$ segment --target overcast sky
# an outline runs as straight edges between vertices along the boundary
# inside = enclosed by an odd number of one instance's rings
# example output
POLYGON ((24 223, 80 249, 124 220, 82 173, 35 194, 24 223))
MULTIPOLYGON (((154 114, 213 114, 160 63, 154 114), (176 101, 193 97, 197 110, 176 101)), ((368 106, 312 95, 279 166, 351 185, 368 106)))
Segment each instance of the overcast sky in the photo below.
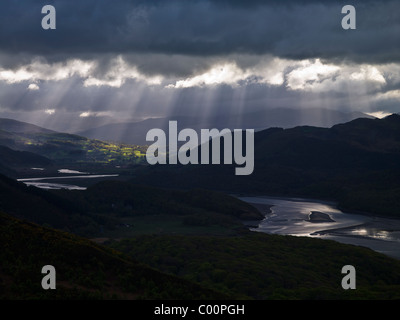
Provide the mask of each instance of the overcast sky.
POLYGON ((320 107, 347 111, 351 110, 380 114, 399 112, 400 86, 400 1, 304 1, 175 0, 141 1, 69 0, 49 1, 27 0, 6 0, 0 2, 0 117, 8 116, 43 124, 53 124, 60 120, 98 116, 108 116, 123 120, 176 114, 189 115, 232 114, 277 107, 299 108, 320 107), (350 3, 356 7, 356 30, 344 30, 341 25, 342 7, 350 3), (41 25, 43 5, 52 4, 56 10, 56 30, 44 30, 41 25))

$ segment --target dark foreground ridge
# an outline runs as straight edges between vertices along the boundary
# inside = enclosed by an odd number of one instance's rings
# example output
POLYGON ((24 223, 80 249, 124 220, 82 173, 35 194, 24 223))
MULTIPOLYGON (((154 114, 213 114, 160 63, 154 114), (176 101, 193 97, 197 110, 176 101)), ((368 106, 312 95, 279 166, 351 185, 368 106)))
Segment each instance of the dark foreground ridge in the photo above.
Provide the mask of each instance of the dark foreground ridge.
POLYGON ((223 299, 227 296, 210 289, 205 289, 198 285, 178 277, 162 273, 130 259, 114 250, 96 244, 86 239, 19 220, 0 212, 0 243, 1 247, 0 256, 1 265, 0 272, 0 299, 75 299, 211 299, 223 299), (57 286, 55 290, 44 290, 41 286, 41 281, 44 276, 41 271, 44 265, 53 265, 56 270, 57 286))
POLYGON ((398 299, 400 291, 400 262, 365 248, 340 244, 331 241, 253 233, 236 237, 206 236, 141 236, 112 243, 110 248, 98 245, 86 239, 19 220, 0 212, 0 257, 2 264, 0 271, 0 299, 72 299, 76 300, 89 299, 203 300, 282 299, 398 299), (344 290, 341 286, 341 268, 350 262, 358 269, 356 290, 344 290), (57 272, 57 290, 44 290, 41 286, 43 265, 53 265, 57 272))

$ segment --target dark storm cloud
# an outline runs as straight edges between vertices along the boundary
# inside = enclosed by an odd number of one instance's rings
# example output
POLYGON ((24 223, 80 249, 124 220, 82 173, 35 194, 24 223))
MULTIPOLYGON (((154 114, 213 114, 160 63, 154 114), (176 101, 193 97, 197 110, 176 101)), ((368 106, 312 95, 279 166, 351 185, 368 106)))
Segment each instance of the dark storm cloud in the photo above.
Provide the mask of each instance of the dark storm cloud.
POLYGON ((0 111, 30 116, 34 114, 40 119, 46 117, 55 121, 57 117, 65 122, 68 114, 76 118, 85 112, 104 113, 124 119, 171 114, 190 115, 233 114, 277 107, 304 107, 351 108, 365 111, 396 110, 400 86, 400 42, 398 38, 400 31, 400 1, 353 1, 357 11, 357 30, 344 31, 341 27, 341 8, 352 1, 276 0, 193 0, 114 1, 98 0, 73 1, 69 0, 40 1, 36 0, 0 1, 0 111), (41 26, 41 7, 52 3, 57 11, 57 30, 43 30, 41 26), (155 84, 150 79, 160 75, 160 82, 155 84), (218 72, 224 68, 229 73, 218 72), (54 110, 53 115, 44 111, 54 110), (274 59, 274 56, 290 59, 274 59), (367 65, 378 67, 376 71, 367 65))
MULTIPOLYGON (((396 1, 366 1, 354 3, 357 10, 357 30, 344 31, 341 27, 343 1, 315 1, 311 0, 295 1, 258 0, 246 1, 208 0, 186 1, 134 1, 122 0, 114 1, 96 0, 74 1, 69 0, 47 1, 5 1, 0 4, 0 51, 7 53, 45 56, 50 60, 61 60, 67 57, 88 57, 100 54, 169 54, 203 56, 218 56, 237 53, 268 54, 295 59, 315 57, 330 59, 349 59, 357 61, 398 61, 400 45, 398 38, 400 27, 400 21, 397 14, 400 10, 400 3, 396 1), (46 4, 53 4, 57 11, 57 30, 45 30, 41 29, 41 7, 46 4)), ((147 66, 151 70, 151 62, 147 66)))

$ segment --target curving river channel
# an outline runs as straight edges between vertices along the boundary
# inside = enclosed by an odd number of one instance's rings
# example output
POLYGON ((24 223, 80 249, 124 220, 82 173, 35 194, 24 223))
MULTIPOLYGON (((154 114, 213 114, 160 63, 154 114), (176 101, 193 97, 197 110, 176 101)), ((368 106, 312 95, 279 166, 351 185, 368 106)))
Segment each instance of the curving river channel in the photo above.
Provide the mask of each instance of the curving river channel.
POLYGON ((255 205, 260 208, 270 205, 270 214, 268 209, 264 219, 260 222, 256 228, 250 228, 254 231, 276 234, 314 237, 324 239, 329 239, 344 243, 368 247, 374 250, 395 258, 400 259, 400 219, 385 218, 358 214, 354 214, 343 212, 337 208, 335 203, 311 199, 263 197, 239 197, 239 199, 255 205))
MULTIPOLYGON (((96 179, 103 178, 116 177, 120 174, 90 174, 86 172, 82 172, 74 170, 66 169, 59 169, 58 172, 60 174, 71 174, 73 175, 63 176, 42 177, 18 179, 16 180, 24 183, 29 186, 33 186, 44 189, 58 189, 79 190, 83 190, 87 189, 86 187, 70 184, 61 183, 58 181, 68 179, 72 180, 81 179, 96 179)), ((37 170, 43 170, 45 169, 39 168, 31 168, 37 170)))

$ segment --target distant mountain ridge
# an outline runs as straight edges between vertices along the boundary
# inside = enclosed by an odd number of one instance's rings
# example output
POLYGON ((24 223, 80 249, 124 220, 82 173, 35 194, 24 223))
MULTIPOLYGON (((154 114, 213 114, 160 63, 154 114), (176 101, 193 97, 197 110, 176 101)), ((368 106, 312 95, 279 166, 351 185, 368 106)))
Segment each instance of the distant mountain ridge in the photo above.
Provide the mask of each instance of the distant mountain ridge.
POLYGON ((50 134, 52 133, 56 133, 56 131, 51 130, 32 124, 15 120, 14 119, 0 118, 0 129, 3 131, 15 133, 46 133, 50 134))
POLYGON ((321 109, 308 109, 298 110, 286 108, 276 108, 278 109, 264 110, 238 115, 216 115, 203 119, 197 117, 185 116, 172 116, 160 118, 152 118, 137 122, 115 123, 108 124, 94 128, 76 132, 78 134, 90 138, 108 141, 114 141, 132 144, 150 144, 146 140, 146 133, 153 128, 159 128, 168 131, 168 122, 175 119, 178 123, 178 129, 191 128, 198 131, 202 129, 213 128, 222 129, 226 128, 231 129, 250 129, 261 130, 272 127, 289 128, 302 125, 306 125, 322 127, 330 127, 339 123, 344 123, 359 118, 374 118, 364 113, 358 112, 342 112, 333 110, 321 109))
POLYGON ((394 114, 382 119, 357 119, 344 124, 339 124, 329 128, 302 126, 288 129, 272 128, 255 133, 255 157, 254 172, 247 176, 235 176, 234 171, 235 165, 157 165, 146 168, 133 179, 138 183, 147 183, 165 187, 180 188, 207 187, 228 192, 274 195, 296 195, 309 197, 334 199, 347 208, 379 214, 400 216, 400 115, 394 114))

